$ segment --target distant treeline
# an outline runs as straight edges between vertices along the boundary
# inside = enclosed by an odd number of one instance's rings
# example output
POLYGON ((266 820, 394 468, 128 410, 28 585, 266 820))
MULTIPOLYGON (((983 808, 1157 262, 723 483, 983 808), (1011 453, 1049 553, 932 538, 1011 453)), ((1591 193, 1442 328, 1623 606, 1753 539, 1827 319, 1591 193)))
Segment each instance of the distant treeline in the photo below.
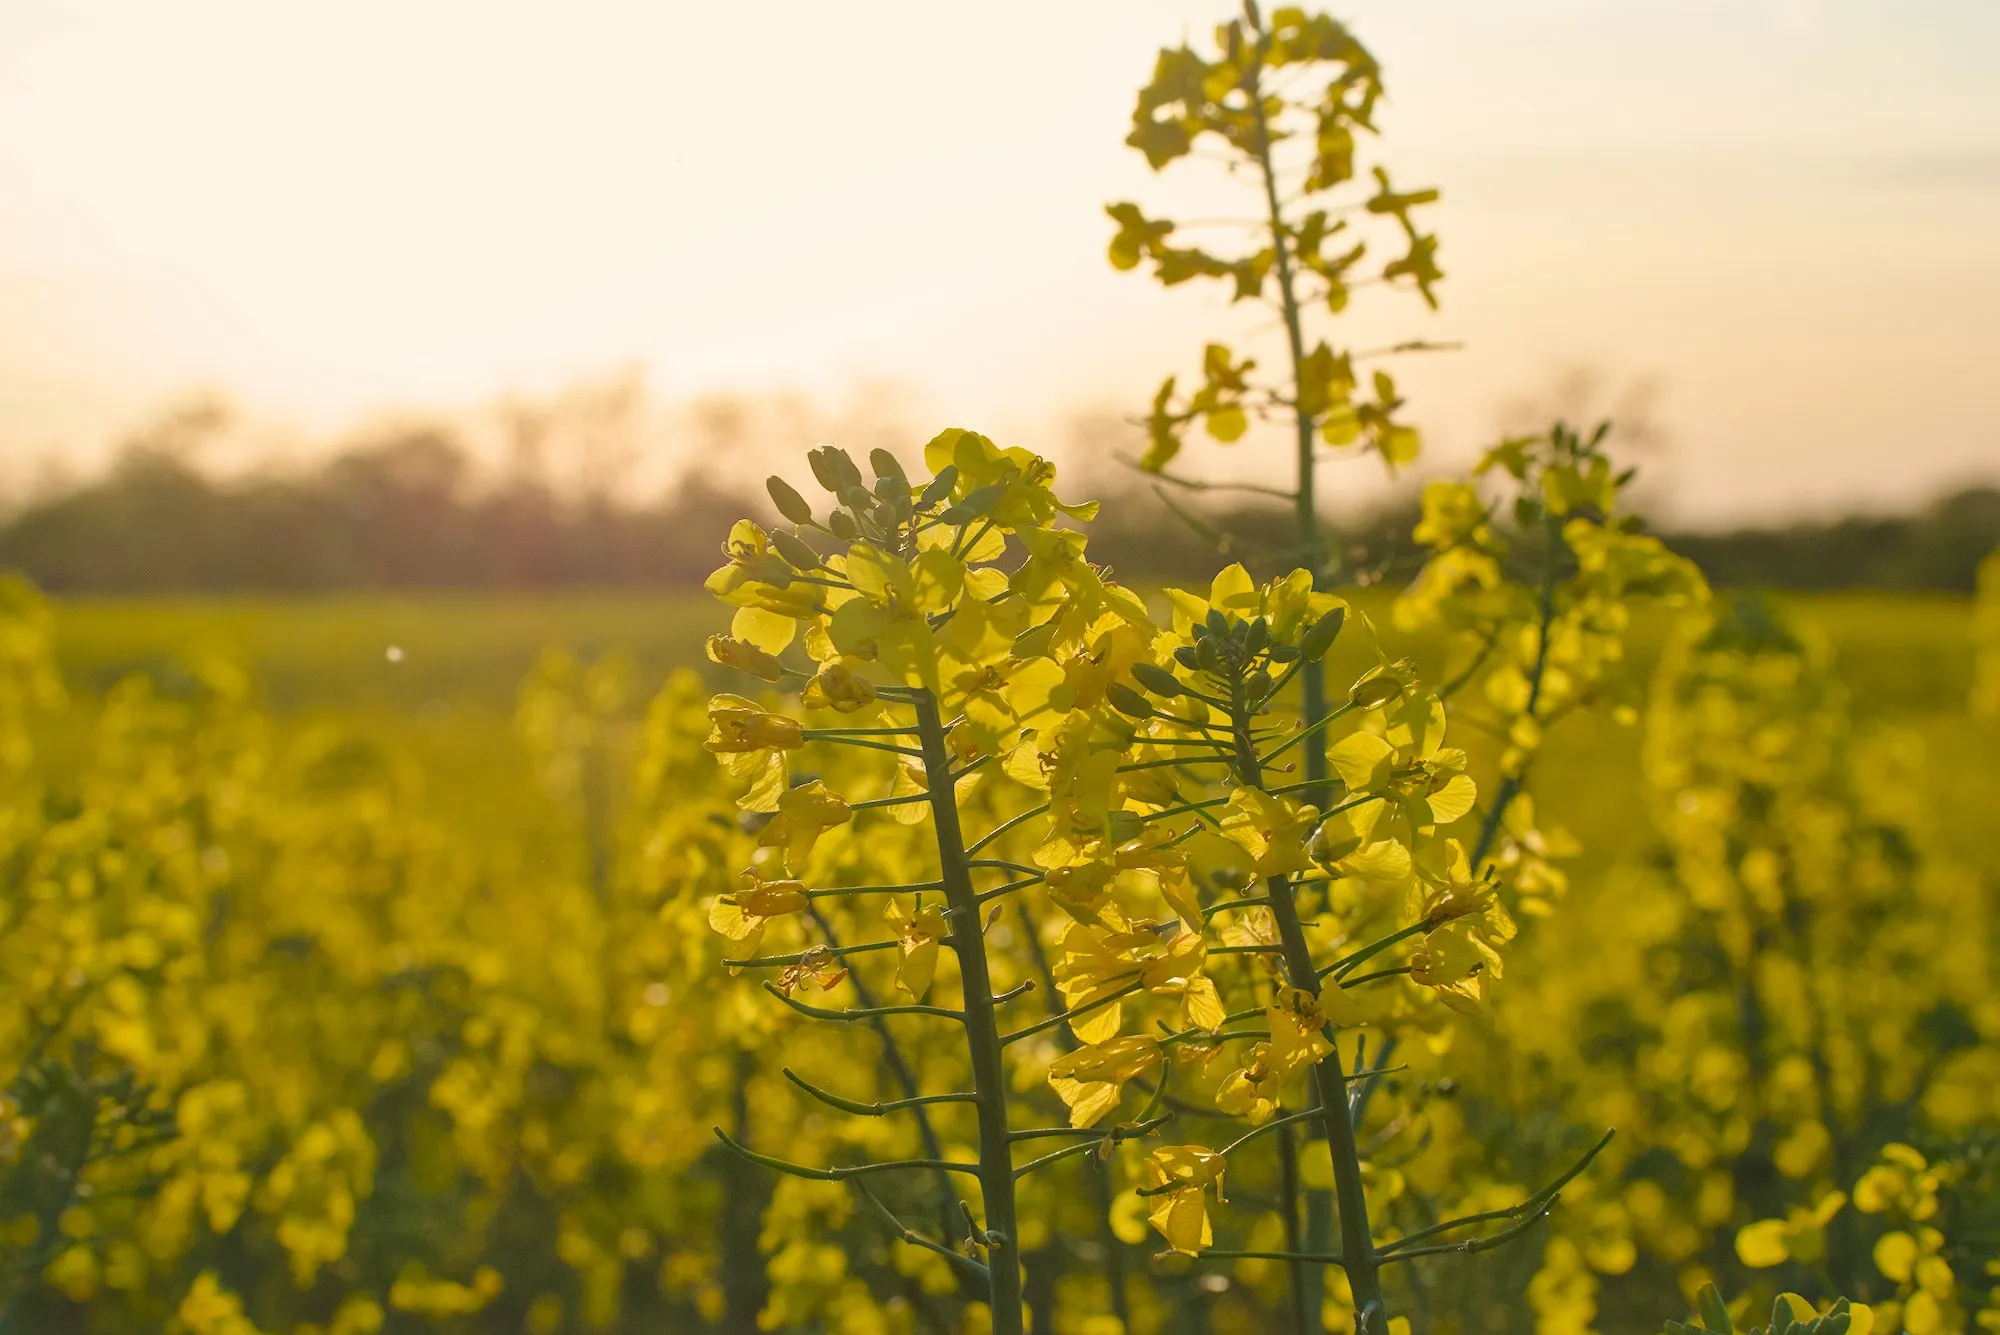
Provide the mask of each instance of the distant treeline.
MULTIPOLYGON (((601 493, 565 494, 527 473, 482 480, 458 440, 442 428, 413 430, 348 449, 316 468, 294 474, 217 479, 168 448, 131 447, 101 479, 27 505, 0 527, 0 563, 59 593, 311 592, 345 589, 693 586, 713 569, 732 518, 769 509, 762 496, 744 496, 695 477, 650 506, 616 502, 601 493)), ((2000 489, 1960 491, 1915 515, 1666 536, 1721 585, 1813 590, 1868 588, 1970 591, 1979 559, 2000 544, 2000 489)), ((1201 508, 1212 528, 1201 534, 1143 490, 1128 504, 1109 505, 1093 530, 1092 552, 1130 583, 1183 579, 1209 569, 1218 544, 1256 567, 1286 561, 1292 521, 1282 510, 1201 508)), ((1332 524, 1348 570, 1396 582, 1416 564, 1408 536, 1415 515, 1407 503, 1332 524)))

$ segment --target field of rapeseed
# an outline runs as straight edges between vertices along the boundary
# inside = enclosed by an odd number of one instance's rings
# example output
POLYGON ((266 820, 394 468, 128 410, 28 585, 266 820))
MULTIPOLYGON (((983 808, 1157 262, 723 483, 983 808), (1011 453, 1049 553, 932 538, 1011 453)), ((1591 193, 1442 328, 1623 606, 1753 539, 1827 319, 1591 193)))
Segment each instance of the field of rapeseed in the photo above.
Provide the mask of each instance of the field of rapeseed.
POLYGON ((1225 535, 1178 505, 1193 531, 1251 555, 1186 588, 1128 588, 1090 556, 1097 509, 1037 454, 953 427, 908 459, 822 447, 767 486, 780 524, 736 520, 701 598, 51 604, 18 579, 0 592, 0 1331, 205 1335, 644 1331, 874 1335, 1419 1335, 2000 1330, 2000 854, 1990 814, 2000 794, 2000 565, 1977 604, 1860 599, 1791 605, 1719 594, 1629 512, 1627 468, 1602 427, 1510 437, 1423 493, 1418 566, 1399 589, 1344 565, 1318 506, 1329 468, 1406 466, 1422 447, 1392 376, 1320 332, 1363 284, 1435 299, 1436 243, 1417 212, 1436 198, 1354 162, 1382 88, 1370 54, 1332 19, 1251 5, 1207 47, 1163 50, 1127 141, 1162 171, 1203 145, 1254 184, 1248 249, 1183 245, 1176 222, 1113 203, 1112 265, 1269 303, 1286 338, 1269 365, 1218 342, 1152 397, 1141 469, 1195 501, 1210 484, 1173 470, 1199 436, 1226 446, 1260 423, 1292 441, 1287 534, 1225 535))
MULTIPOLYGON (((6 609, 8 1093, 6 1319, 16 1330, 954 1329, 983 1314, 941 1257, 904 1244, 848 1185, 783 1178, 733 1157, 708 1130, 811 1164, 900 1155, 907 1130, 815 1106, 786 1075, 869 1105, 902 1096, 894 1068, 874 1079, 877 1036, 789 1012, 719 961, 782 952, 790 916, 710 924, 760 845, 702 747, 718 666, 698 660, 706 599, 634 599, 574 608, 554 647, 533 604, 396 603, 51 608, 18 586, 6 609)), ((1373 1214, 1419 1232, 1427 1211, 1515 1207, 1600 1127, 1619 1132, 1536 1229, 1480 1258, 1427 1257, 1392 1271, 1417 1330, 1654 1330, 1707 1275, 1734 1291, 1847 1292, 1912 1330, 1970 1328, 1993 1247, 1992 795, 2000 785, 1991 732, 1971 717, 1980 617, 1962 603, 1862 598, 1640 614, 1630 634, 1637 720, 1586 713, 1552 729, 1532 774, 1559 898, 1522 923, 1480 1013, 1409 1030, 1366 1130, 1373 1214)), ((1253 1330, 1287 1306, 1277 1261, 1159 1265, 1138 1138, 1057 1167, 1074 1186, 1021 1192, 1026 1297, 1059 1330, 1111 1330, 1106 1275, 1122 1275, 1133 1330, 1253 1330)), ((1244 1159, 1211 1207, 1250 1251, 1288 1251, 1275 1205, 1285 1165, 1244 1159)), ((1450 668, 1445 632, 1362 594, 1350 609, 1423 674, 1450 668)), ((967 1187, 884 1184, 898 1219, 953 1235, 967 1187)), ((925 858, 891 807, 860 841, 829 827, 815 857, 925 858)), ((855 971, 840 1004, 895 1004, 905 968, 952 969, 945 961, 855 971)), ((864 748, 817 771, 858 803, 874 781, 864 748)), ((902 1049, 914 1081, 955 1066, 919 1035, 902 1049)), ((1504 745, 1466 728, 1469 771, 1487 784, 1504 745)), ((939 1158, 977 1142, 964 1118, 937 1117, 939 1158)), ((1026 939, 1012 914, 989 931, 996 948, 1026 939)), ((1300 1144, 1302 1189, 1321 1177, 1300 1144)))

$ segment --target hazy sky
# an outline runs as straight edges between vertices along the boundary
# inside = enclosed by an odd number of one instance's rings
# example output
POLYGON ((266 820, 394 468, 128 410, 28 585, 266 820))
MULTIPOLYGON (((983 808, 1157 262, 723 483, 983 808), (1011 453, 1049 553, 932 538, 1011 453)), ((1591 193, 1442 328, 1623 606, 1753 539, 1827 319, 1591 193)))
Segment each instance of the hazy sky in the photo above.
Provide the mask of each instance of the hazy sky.
MULTIPOLYGON (((97 458, 122 429, 191 387, 221 387, 261 418, 332 433, 388 408, 463 405, 640 363, 657 395, 799 387, 834 398, 860 378, 905 383, 921 416, 1042 445, 1073 411, 1139 408, 1163 373, 1191 368, 1206 334, 1246 327, 1244 311, 1108 269, 1103 201, 1127 197, 1232 211, 1229 184, 1175 191, 1120 142, 1154 49, 1227 15, 1219 0, 871 0, 688 4, 675 0, 8 0, 0 6, 0 459, 97 458)), ((1465 339, 1466 350, 1408 364, 1404 377, 1439 464, 1466 457, 1516 400, 1545 397, 1566 366, 1589 365, 1612 387, 1650 381, 1670 451, 1656 466, 1682 515, 1710 519, 1904 501, 2000 468, 2000 10, 1994 0, 1353 0, 1339 9, 1384 61, 1392 95, 1380 151, 1402 182, 1442 186, 1443 311, 1383 295, 1360 305, 1353 340, 1465 339)), ((1214 462, 1255 468, 1254 449, 1214 462)))

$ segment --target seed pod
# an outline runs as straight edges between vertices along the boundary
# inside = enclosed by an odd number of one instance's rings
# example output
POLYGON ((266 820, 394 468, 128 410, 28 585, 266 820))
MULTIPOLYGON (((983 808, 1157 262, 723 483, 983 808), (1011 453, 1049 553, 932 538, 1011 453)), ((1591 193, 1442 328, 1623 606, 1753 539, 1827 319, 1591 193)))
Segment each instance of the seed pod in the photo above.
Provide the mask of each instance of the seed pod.
POLYGON ((1172 673, 1151 663, 1141 662, 1133 664, 1131 673, 1135 680, 1148 691, 1165 699, 1174 699, 1183 695, 1183 687, 1172 673))
POLYGON ((1106 701, 1120 713, 1135 719, 1151 718, 1155 712, 1150 703, 1138 692, 1117 682, 1106 684, 1105 693, 1106 701))
POLYGON ((1320 661, 1333 645, 1344 624, 1345 608, 1336 607, 1320 618, 1306 632, 1299 643, 1299 653, 1308 661, 1320 661))
POLYGON ((804 572, 818 568, 822 563, 814 549, 793 533, 782 530, 776 530, 770 534, 771 541, 780 556, 796 570, 804 572))
POLYGON ((812 509, 805 499, 781 477, 773 475, 766 482, 767 491, 780 514, 788 521, 794 524, 810 524, 813 518, 812 509))

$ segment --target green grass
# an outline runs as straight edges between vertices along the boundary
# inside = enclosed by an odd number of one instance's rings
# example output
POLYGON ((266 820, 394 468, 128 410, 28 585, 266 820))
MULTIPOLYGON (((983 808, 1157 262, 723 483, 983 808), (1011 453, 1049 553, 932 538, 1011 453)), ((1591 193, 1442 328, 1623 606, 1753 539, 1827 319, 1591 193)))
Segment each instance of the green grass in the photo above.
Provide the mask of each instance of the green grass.
MULTIPOLYGON (((337 721, 413 752, 428 773, 430 799, 440 810, 490 817, 502 790, 528 778, 508 724, 520 682, 544 647, 558 646, 587 657, 615 650, 631 657, 642 692, 677 666, 705 664, 701 640, 726 624, 726 611, 700 592, 650 593, 345 595, 325 598, 87 599, 57 603, 58 654, 70 686, 88 698, 135 670, 172 677, 179 663, 211 653, 247 669, 264 704, 289 721, 337 721)), ((1911 729, 1925 740, 1941 837, 1952 852, 1981 866, 2000 866, 2000 834, 1981 801, 2000 771, 1994 736, 1967 724, 1964 709, 1972 672, 1968 602, 1948 597, 1847 595, 1782 600, 1828 637, 1860 717, 1911 729), (1977 772, 1987 782, 1961 783, 1956 777, 1977 772)), ((1643 851, 1652 839, 1639 796, 1638 729, 1585 718, 1559 729, 1537 775, 1544 811, 1572 827, 1590 850, 1579 871, 1643 851)), ((1639 626, 1633 665, 1642 686, 1665 630, 1663 621, 1639 626)), ((1390 646, 1435 669, 1435 643, 1402 641, 1385 631, 1390 646)), ((1355 600, 1386 627, 1387 595, 1371 592, 1355 600)))

